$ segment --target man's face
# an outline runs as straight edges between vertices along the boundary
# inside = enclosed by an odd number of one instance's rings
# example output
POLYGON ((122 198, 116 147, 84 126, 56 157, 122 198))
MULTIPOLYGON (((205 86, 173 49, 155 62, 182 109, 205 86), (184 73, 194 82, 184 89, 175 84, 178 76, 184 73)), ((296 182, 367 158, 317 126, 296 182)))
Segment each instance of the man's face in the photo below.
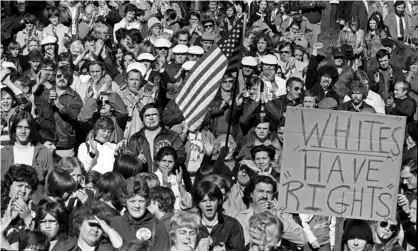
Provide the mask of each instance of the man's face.
POLYGON ((31 59, 33 60, 29 60, 30 65, 32 70, 35 72, 37 72, 38 71, 40 67, 41 61, 40 59, 31 59))
POLYGON ((408 217, 409 217, 411 223, 417 224, 416 223, 417 206, 417 201, 415 198, 410 204, 410 209, 408 217))
POLYGON ((26 9, 26 4, 24 1, 23 3, 21 2, 16 4, 17 6, 18 12, 22 14, 25 13, 26 9))
POLYGON ((208 22, 203 24, 204 30, 206 32, 213 32, 214 28, 214 27, 212 22, 208 22))
POLYGON ((18 88, 24 93, 25 93, 25 94, 29 92, 29 87, 25 85, 24 84, 24 83, 18 80, 15 80, 13 84, 18 88))
POLYGON ((127 82, 127 86, 130 91, 134 93, 136 93, 139 89, 141 85, 142 81, 142 77, 140 72, 134 72, 132 71, 128 73, 127 82))
POLYGON ((193 61, 197 62, 202 56, 203 55, 195 54, 189 54, 189 58, 188 59, 189 61, 193 61))
POLYGON ((417 176, 413 175, 410 171, 410 167, 406 166, 405 166, 400 175, 401 183, 410 190, 415 190, 417 187, 417 176))
POLYGON ((217 10, 218 5, 217 1, 212 1, 209 3, 209 7, 210 11, 212 11, 213 12, 217 10))
POLYGON ((108 29, 107 28, 105 29, 98 34, 98 37, 104 41, 105 42, 110 38, 110 34, 108 29))
POLYGON ((277 136, 279 141, 282 143, 284 142, 284 133, 285 127, 279 127, 277 131, 277 136))
POLYGON ((203 48, 205 52, 209 50, 213 45, 213 41, 209 40, 205 40, 203 41, 202 42, 202 48, 203 48))
POLYGON ((102 104, 101 111, 100 109, 100 114, 103 116, 109 116, 111 113, 111 105, 109 100, 109 96, 105 95, 104 94, 101 98, 102 104))
POLYGON ((295 59, 299 61, 303 61, 303 57, 304 53, 303 52, 299 50, 295 50, 294 53, 294 55, 295 59))
POLYGON ((296 100, 300 98, 303 90, 303 84, 299 82, 294 81, 291 85, 292 86, 287 87, 288 94, 291 96, 292 100, 296 100))
POLYGON ((336 67, 340 67, 342 66, 344 57, 342 56, 335 56, 334 59, 334 63, 336 67))
POLYGON ((382 58, 378 59, 379 65, 381 69, 387 69, 389 66, 389 58, 387 55, 382 58))
POLYGON ((317 102, 316 104, 316 99, 315 97, 311 97, 305 96, 303 102, 303 106, 306 108, 316 108, 317 102))
POLYGON ((131 37, 127 35, 127 36, 124 37, 126 38, 121 39, 121 44, 123 44, 127 49, 132 48, 133 42, 131 37))
POLYGON ((396 14, 400 16, 403 16, 404 14, 405 8, 405 4, 401 4, 397 6, 395 10, 396 14))
POLYGON ((32 42, 29 42, 28 46, 28 50, 29 52, 35 49, 39 49, 38 50, 40 49, 39 44, 39 43, 35 41, 30 41, 32 42))
POLYGON ((351 93, 351 99, 354 105, 359 105, 363 100, 363 95, 360 91, 356 90, 351 93))
POLYGON ((384 221, 384 224, 381 223, 383 222, 379 222, 376 226, 376 234, 383 240, 387 240, 389 239, 396 233, 398 224, 397 222, 392 220, 387 220, 389 221, 384 221), (384 227, 382 226, 383 224, 384 226, 384 227))
POLYGON ((186 61, 187 57, 187 53, 178 53, 174 54, 175 61, 176 63, 181 65, 186 61))
POLYGON ((402 83, 397 83, 396 85, 395 83, 394 92, 394 97, 397 99, 402 99, 406 97, 407 96, 407 92, 408 91, 404 90, 404 87, 402 83))
POLYGON ((56 74, 56 86, 63 89, 67 88, 68 84, 68 80, 64 75, 61 70, 58 70, 56 74))
POLYGON ((53 73, 54 71, 52 67, 48 65, 45 65, 42 69, 42 74, 45 74, 46 78, 47 81, 51 81, 53 76, 53 73))
POLYGON ((204 198, 199 202, 199 208, 202 213, 203 217, 209 220, 213 220, 217 214, 218 204, 219 203, 217 199, 213 198, 208 198, 210 197, 206 194, 204 198))
POLYGON ((261 182, 261 183, 256 184, 256 185, 253 192, 252 191, 251 196, 252 202, 254 207, 258 205, 258 203, 262 202, 263 201, 271 201, 273 197, 273 185, 261 182))
POLYGON ((226 92, 230 92, 232 89, 234 82, 234 78, 224 78, 221 85, 222 90, 226 92))
POLYGON ((16 141, 22 145, 26 145, 29 143, 31 131, 30 127, 26 119, 23 119, 17 124, 16 129, 16 141))
POLYGON ((268 136, 270 131, 269 129, 270 123, 266 122, 268 123, 261 123, 256 126, 254 130, 254 131, 256 135, 259 140, 265 140, 268 136))
POLYGON ((89 74, 93 80, 98 80, 102 78, 104 74, 104 73, 101 66, 99 65, 91 65, 89 68, 89 74))
POLYGON ((150 129, 159 127, 160 123, 160 121, 159 112, 157 108, 149 108, 144 112, 143 119, 144 123, 146 128, 150 129))
POLYGON ((243 71, 243 74, 245 77, 252 76, 254 72, 254 68, 250 66, 244 66, 242 67, 243 71))
POLYGON ((169 48, 167 47, 158 47, 156 48, 158 55, 159 55, 165 58, 167 57, 169 48))
POLYGON ((178 37, 178 44, 183 45, 188 45, 188 35, 186 34, 179 34, 178 37))
POLYGON ((328 76, 325 75, 321 77, 320 80, 320 84, 324 90, 328 90, 329 89, 332 82, 332 79, 328 76))

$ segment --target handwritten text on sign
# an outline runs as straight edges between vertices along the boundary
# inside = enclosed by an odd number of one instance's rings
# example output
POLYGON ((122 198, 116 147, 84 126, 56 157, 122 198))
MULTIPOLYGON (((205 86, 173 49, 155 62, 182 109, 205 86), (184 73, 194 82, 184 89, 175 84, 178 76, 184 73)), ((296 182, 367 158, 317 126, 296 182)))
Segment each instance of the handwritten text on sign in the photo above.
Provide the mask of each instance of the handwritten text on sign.
POLYGON ((285 127, 283 162, 281 172, 280 204, 289 212, 295 212, 352 218, 380 220, 395 218, 396 205, 405 128, 405 117, 388 116, 327 110, 296 108, 288 108, 286 115, 286 125, 293 125, 285 127))

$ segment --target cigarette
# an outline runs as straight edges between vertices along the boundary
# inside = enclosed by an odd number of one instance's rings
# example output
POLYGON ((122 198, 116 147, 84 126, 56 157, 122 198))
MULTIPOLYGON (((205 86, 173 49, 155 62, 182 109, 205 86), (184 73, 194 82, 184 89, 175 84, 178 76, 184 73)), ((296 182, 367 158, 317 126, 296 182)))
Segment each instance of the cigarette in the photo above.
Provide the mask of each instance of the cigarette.
POLYGON ((193 250, 193 248, 192 244, 188 243, 187 245, 193 250))

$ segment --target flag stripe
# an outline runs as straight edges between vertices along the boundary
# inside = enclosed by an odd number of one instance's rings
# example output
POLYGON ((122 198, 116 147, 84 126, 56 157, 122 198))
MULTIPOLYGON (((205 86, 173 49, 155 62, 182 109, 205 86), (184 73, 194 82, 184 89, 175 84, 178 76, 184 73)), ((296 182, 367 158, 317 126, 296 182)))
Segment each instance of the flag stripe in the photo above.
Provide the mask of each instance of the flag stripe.
POLYGON ((184 112, 184 116, 188 116, 188 115, 192 110, 192 108, 191 103, 196 101, 197 100, 201 100, 204 95, 207 95, 207 91, 212 90, 214 86, 215 88, 216 89, 212 92, 216 92, 219 87, 220 82, 223 74, 222 75, 218 74, 222 71, 225 72, 227 65, 227 61, 225 57, 224 59, 218 60, 215 62, 215 65, 219 64, 221 66, 214 68, 214 67, 205 73, 205 77, 209 82, 213 82, 213 84, 209 83, 205 85, 204 84, 201 80, 203 80, 201 78, 198 82, 194 83, 196 88, 189 93, 188 98, 188 102, 183 102, 185 108, 184 112))

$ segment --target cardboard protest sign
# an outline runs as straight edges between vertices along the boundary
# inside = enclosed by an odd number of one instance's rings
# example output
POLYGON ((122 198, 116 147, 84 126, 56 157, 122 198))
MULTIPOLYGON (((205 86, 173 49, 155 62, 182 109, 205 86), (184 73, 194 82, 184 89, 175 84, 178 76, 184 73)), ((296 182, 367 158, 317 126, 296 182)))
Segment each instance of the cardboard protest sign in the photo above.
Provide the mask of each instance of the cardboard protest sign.
POLYGON ((373 220, 395 219, 396 207, 402 157, 406 118, 401 117, 339 111, 299 108, 291 107, 286 111, 286 125, 293 125, 285 127, 283 160, 281 170, 279 201, 285 212, 301 213, 373 220))

